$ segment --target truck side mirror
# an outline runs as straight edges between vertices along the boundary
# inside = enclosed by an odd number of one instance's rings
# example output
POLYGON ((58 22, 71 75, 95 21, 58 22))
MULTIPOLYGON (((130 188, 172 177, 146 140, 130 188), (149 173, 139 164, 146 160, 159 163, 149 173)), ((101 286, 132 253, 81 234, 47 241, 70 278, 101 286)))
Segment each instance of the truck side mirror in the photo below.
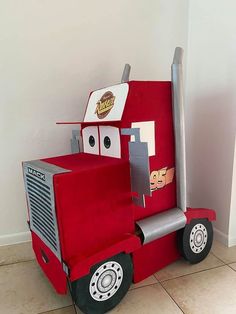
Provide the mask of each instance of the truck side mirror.
POLYGON ((72 154, 77 153, 81 152, 80 151, 79 139, 80 135, 79 130, 72 130, 71 146, 71 152, 72 154))
POLYGON ((149 165, 148 144, 145 142, 141 142, 140 137, 140 128, 121 128, 121 134, 124 135, 134 136, 135 140, 129 142, 129 158, 130 162, 131 184, 131 188, 132 192, 138 193, 138 196, 133 196, 133 200, 134 204, 145 208, 145 200, 144 196, 146 195, 151 196, 150 181, 150 169, 149 165))

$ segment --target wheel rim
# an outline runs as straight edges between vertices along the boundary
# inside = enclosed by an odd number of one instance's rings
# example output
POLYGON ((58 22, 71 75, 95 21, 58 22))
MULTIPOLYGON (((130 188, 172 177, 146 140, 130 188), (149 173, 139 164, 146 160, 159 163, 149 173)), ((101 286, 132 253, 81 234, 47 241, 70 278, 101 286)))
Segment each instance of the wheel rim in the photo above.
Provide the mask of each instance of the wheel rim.
POLYGON ((123 278, 123 270, 120 264, 114 261, 109 261, 100 266, 95 272, 92 277, 90 281, 89 289, 91 297, 95 300, 98 301, 104 301, 110 299, 118 290, 122 282, 123 278))
POLYGON ((190 236, 189 242, 191 250, 196 254, 198 254, 202 252, 206 246, 208 237, 208 233, 206 227, 202 224, 199 223, 194 226, 191 231, 190 236))

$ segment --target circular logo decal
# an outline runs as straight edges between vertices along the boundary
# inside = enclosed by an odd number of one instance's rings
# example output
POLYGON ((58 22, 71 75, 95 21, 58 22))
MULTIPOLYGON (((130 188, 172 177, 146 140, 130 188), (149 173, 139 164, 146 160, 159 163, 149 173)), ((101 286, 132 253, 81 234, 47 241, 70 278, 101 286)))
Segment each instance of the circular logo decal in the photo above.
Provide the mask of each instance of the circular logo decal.
POLYGON ((106 117, 109 113, 113 107, 114 105, 115 97, 111 91, 106 91, 108 92, 104 93, 100 100, 97 102, 96 107, 95 113, 99 119, 102 119, 106 117))

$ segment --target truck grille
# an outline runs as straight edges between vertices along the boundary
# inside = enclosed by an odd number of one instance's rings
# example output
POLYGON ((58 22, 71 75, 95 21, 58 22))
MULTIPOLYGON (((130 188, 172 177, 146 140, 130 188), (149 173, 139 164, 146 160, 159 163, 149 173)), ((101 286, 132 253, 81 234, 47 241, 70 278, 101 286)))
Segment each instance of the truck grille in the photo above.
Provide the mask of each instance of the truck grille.
POLYGON ((57 222, 55 208, 54 192, 53 181, 53 175, 57 173, 67 172, 67 170, 49 164, 42 161, 32 161, 23 163, 24 175, 27 198, 29 210, 30 226, 31 230, 37 234, 40 238, 55 254, 61 260, 60 244, 59 239, 57 222))
POLYGON ((32 226, 40 232, 52 246, 57 252, 57 241, 55 227, 55 223, 52 212, 52 203, 51 188, 35 179, 32 176, 26 175, 27 179, 26 178, 27 184, 29 201, 31 210, 32 226))

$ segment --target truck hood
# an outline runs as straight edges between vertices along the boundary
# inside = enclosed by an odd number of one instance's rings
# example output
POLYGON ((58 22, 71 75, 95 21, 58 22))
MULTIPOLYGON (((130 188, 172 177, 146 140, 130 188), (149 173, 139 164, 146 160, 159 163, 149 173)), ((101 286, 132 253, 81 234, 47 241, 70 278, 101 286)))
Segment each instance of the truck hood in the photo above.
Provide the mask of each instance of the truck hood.
POLYGON ((43 161, 57 166, 74 172, 80 172, 84 171, 91 170, 91 171, 97 168, 105 167, 110 166, 108 167, 115 165, 128 163, 128 160, 118 158, 102 156, 100 155, 96 155, 85 153, 75 153, 77 154, 73 154, 55 157, 50 158, 40 159, 43 161))

